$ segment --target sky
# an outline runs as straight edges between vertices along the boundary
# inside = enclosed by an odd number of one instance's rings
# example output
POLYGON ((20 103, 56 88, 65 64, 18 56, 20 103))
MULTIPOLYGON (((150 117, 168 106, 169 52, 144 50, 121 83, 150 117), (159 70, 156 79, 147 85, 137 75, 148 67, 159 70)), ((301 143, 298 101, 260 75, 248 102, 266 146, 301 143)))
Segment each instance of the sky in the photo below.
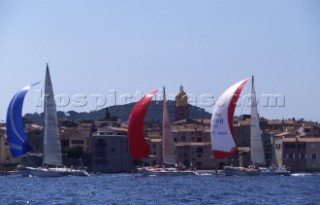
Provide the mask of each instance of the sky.
MULTIPOLYGON (((17 91, 27 85, 40 81, 41 83, 30 90, 24 101, 23 113, 42 112, 41 100, 46 64, 48 62, 59 111, 89 111, 112 105, 137 101, 142 95, 165 86, 169 99, 173 99, 181 84, 190 97, 190 102, 211 112, 215 101, 229 86, 254 74, 256 90, 259 101, 259 115, 270 119, 303 118, 307 120, 320 121, 320 79, 320 2, 315 0, 298 1, 298 0, 269 1, 235 0, 203 0, 199 1, 183 0, 137 0, 133 1, 117 0, 112 1, 96 0, 45 0, 0 0, 0 119, 5 121, 7 108, 11 99, 17 91), (265 104, 265 95, 281 96, 277 104, 265 104)), ((247 114, 246 108, 240 103, 235 114, 247 114)), ((245 95, 250 89, 248 84, 241 93, 245 95)))

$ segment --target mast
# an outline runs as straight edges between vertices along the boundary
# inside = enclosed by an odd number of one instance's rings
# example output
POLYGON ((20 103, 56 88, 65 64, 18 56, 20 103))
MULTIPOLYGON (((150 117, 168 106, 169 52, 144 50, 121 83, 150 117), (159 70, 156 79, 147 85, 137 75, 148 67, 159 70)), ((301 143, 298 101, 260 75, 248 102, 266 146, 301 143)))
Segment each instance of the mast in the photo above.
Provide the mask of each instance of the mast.
POLYGON ((57 114, 56 110, 56 106, 54 98, 54 94, 51 81, 48 63, 46 66, 45 88, 44 105, 44 113, 45 117, 44 120, 44 127, 43 150, 43 166, 47 165, 51 165, 58 166, 62 165, 62 158, 61 149, 60 136, 59 132, 57 114))
POLYGON ((254 82, 254 76, 252 76, 251 98, 251 125, 250 136, 251 156, 251 162, 255 164, 264 165, 266 164, 264 151, 261 133, 259 121, 259 117, 257 107, 256 95, 255 91, 254 82))
POLYGON ((163 114, 162 133, 162 163, 165 164, 175 164, 177 163, 175 151, 175 144, 174 142, 172 133, 171 128, 167 106, 166 99, 165 86, 163 89, 163 114))

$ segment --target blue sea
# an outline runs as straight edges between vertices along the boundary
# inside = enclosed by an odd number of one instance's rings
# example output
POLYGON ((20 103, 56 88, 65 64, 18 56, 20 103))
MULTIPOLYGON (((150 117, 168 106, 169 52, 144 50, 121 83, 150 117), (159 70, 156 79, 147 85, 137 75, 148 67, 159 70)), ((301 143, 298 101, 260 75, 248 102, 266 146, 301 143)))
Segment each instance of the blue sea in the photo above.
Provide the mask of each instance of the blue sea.
POLYGON ((222 175, 180 176, 173 177, 167 176, 142 177, 136 174, 106 174, 104 175, 93 175, 89 177, 81 177, 69 176, 58 178, 21 177, 20 175, 4 176, 0 177, 1 184, 0 189, 0 204, 91 204, 143 204, 193 204, 223 204, 228 205, 239 204, 243 205, 248 204, 292 204, 307 205, 320 204, 320 175, 314 174, 298 174, 291 176, 267 176, 263 177, 259 176, 249 177, 226 177, 222 175))

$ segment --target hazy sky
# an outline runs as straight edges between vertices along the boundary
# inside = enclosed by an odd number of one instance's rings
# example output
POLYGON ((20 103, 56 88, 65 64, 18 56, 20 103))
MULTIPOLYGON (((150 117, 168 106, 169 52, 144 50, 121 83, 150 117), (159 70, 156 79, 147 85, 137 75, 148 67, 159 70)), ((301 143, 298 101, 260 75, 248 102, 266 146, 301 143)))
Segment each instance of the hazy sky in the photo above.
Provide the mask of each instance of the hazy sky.
MULTIPOLYGON (((39 81, 44 81, 45 63, 49 63, 55 93, 72 102, 80 96, 87 96, 87 105, 83 107, 68 106, 64 107, 59 106, 57 110, 67 110, 88 111, 94 109, 98 98, 98 105, 102 104, 101 98, 107 99, 107 105, 115 104, 113 90, 117 92, 117 104, 125 103, 124 94, 134 95, 138 91, 145 93, 166 85, 167 93, 175 94, 182 83, 186 92, 193 95, 198 102, 212 95, 216 101, 221 93, 233 84, 253 74, 255 75, 256 88, 258 96, 266 94, 281 94, 285 99, 284 107, 265 107, 260 105, 260 115, 269 118, 289 118, 294 117, 320 121, 320 1, 313 0, 299 1, 294 0, 280 1, 202 0, 198 1, 178 0, 133 0, 129 1, 81 0, 28 0, 0 0, 0 73, 1 79, 0 94, 0 120, 5 120, 8 104, 15 93, 24 86, 39 81)), ((25 100, 24 113, 43 111, 37 105, 43 83, 31 89, 25 100)), ((235 114, 245 114, 244 108, 238 108, 235 114)), ((248 86, 243 91, 243 95, 250 90, 248 86)), ((212 107, 204 108, 211 112, 212 107)))

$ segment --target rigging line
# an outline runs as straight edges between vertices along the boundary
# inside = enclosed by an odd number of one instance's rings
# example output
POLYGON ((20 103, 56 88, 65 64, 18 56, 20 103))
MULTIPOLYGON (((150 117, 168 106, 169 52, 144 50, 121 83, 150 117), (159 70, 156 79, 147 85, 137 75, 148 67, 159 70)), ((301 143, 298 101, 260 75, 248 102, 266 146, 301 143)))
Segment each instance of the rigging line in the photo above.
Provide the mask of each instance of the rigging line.
POLYGON ((260 83, 259 80, 257 84, 257 82, 255 79, 255 86, 254 84, 255 88, 256 100, 258 115, 259 115, 259 119, 261 118, 262 114, 262 110, 266 111, 265 110, 267 109, 262 109, 262 105, 260 104, 262 104, 261 100, 263 99, 259 98, 262 96, 259 88, 260 83), (258 86, 256 85, 258 84, 258 86))

